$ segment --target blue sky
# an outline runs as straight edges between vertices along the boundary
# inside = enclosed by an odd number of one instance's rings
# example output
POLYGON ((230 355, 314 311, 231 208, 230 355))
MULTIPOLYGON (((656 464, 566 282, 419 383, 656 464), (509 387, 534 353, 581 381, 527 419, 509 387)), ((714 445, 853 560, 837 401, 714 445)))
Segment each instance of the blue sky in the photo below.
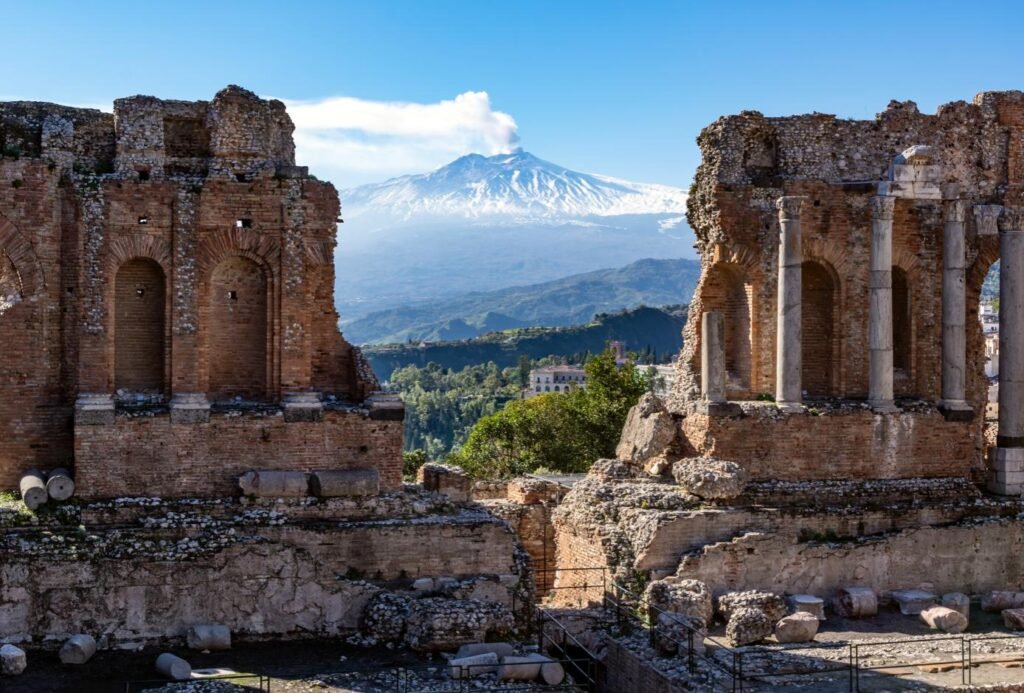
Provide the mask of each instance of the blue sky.
POLYGON ((923 111, 989 89, 1024 88, 1024 59, 1019 48, 1024 12, 1016 3, 890 2, 669 2, 438 0, 342 2, 189 2, 39 2, 5 5, 0 97, 105 105, 116 97, 139 93, 186 99, 208 98, 226 83, 238 83, 262 94, 307 103, 301 121, 320 123, 320 131, 300 124, 300 156, 343 186, 441 164, 473 148, 492 154, 518 140, 528 151, 571 168, 636 180, 688 186, 700 157, 693 141, 701 128, 719 115, 752 108, 773 115, 818 111, 849 117, 871 117, 894 98, 916 100, 923 111))

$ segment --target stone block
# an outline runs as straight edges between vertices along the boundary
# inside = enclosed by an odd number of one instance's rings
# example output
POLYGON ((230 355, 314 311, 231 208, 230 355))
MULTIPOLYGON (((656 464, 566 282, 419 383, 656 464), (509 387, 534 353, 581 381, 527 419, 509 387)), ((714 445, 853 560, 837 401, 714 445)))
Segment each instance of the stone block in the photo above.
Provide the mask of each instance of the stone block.
POLYGON ((1002 616, 1006 627, 1012 630, 1024 630, 1024 608, 1014 608, 1010 609, 1006 609, 1002 611, 1002 616))
POLYGON ((23 673, 27 666, 27 658, 26 654, 22 649, 10 644, 4 644, 0 649, 0 674, 7 675, 19 675, 23 673))
POLYGON ((878 609, 877 596, 871 588, 863 587, 848 587, 838 590, 834 604, 836 612, 841 616, 848 618, 862 618, 876 616, 878 609))
POLYGON ((295 392, 286 394, 283 403, 283 414, 285 422, 317 422, 322 420, 323 406, 317 394, 312 392, 295 392))
POLYGON ((451 678, 458 680, 494 673, 499 669, 499 658, 494 652, 487 652, 476 655, 459 657, 449 660, 450 674, 451 678))
POLYGON ((826 620, 824 612, 825 605, 823 599, 813 595, 800 594, 790 596, 789 601, 794 612, 804 612, 812 614, 820 621, 826 620))
POLYGON ((355 470, 319 471, 311 473, 310 488, 313 494, 318 497, 361 497, 378 495, 380 490, 380 475, 376 469, 355 470))
POLYGON ((113 425, 115 418, 115 410, 113 398, 110 394, 81 394, 76 401, 75 408, 74 422, 76 426, 113 425))
POLYGON ((965 594, 957 592, 943 594, 940 601, 941 605, 959 612, 969 620, 970 614, 970 598, 965 594))
POLYGON ((927 624, 930 628, 940 630, 947 633, 958 634, 966 630, 968 623, 968 619, 960 612, 944 606, 932 606, 921 610, 920 615, 923 622, 927 624))
POLYGON ((918 615, 925 609, 934 605, 937 600, 937 595, 923 590, 913 589, 909 590, 896 590, 891 593, 892 598, 896 601, 903 615, 918 615))
POLYGON ((501 658, 514 655, 515 649, 511 643, 505 642, 495 642, 491 643, 471 643, 460 646, 454 657, 461 658, 470 657, 482 654, 492 653, 501 658))
POLYGON ((62 664, 69 664, 78 665, 85 664, 95 654, 97 647, 95 639, 91 636, 86 634, 77 634, 68 639, 62 646, 59 652, 59 657, 62 664))
POLYGON ((762 610, 750 607, 741 607, 731 614, 726 627, 726 638, 736 647, 757 643, 771 635, 773 631, 773 623, 762 610))
POLYGON ((238 483, 243 495, 256 497, 287 498, 306 497, 309 493, 309 475, 304 472, 266 470, 254 471, 248 472, 240 477, 238 483))
POLYGON ((781 619, 776 623, 774 631, 776 639, 781 643, 806 642, 813 640, 819 627, 819 618, 810 612, 798 611, 781 619))
POLYGON ((1004 591, 992 591, 983 595, 981 601, 981 609, 986 612, 991 613, 1001 612, 1008 609, 1024 609, 1024 592, 1004 591))

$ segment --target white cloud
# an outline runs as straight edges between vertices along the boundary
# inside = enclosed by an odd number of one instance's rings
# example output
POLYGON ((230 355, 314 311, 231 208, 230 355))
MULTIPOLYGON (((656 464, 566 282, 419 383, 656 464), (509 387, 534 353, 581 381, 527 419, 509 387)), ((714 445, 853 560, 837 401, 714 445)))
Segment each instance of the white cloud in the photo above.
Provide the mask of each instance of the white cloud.
POLYGON ((473 152, 489 155, 507 152, 515 146, 518 139, 516 123, 510 114, 493 110, 487 92, 465 92, 450 100, 424 104, 418 103, 373 101, 349 97, 332 97, 316 101, 285 101, 296 128, 295 135, 297 164, 310 166, 312 172, 333 181, 340 187, 347 187, 408 173, 418 173, 439 167, 462 155, 473 152))

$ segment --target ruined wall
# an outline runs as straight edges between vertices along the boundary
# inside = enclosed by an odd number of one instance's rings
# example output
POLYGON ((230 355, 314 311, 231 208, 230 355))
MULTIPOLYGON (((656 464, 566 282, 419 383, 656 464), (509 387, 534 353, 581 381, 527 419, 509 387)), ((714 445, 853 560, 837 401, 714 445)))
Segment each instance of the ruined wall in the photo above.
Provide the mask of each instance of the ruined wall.
POLYGON ((502 522, 472 511, 414 516, 344 521, 342 517, 318 526, 293 525, 285 506, 276 510, 235 508, 236 515, 197 522, 204 515, 198 510, 175 516, 160 515, 151 507, 149 520, 130 530, 90 528, 90 539, 56 529, 60 541, 23 530, 0 547, 0 637, 6 642, 61 640, 86 628, 103 645, 182 637, 190 624, 215 622, 227 625, 238 637, 335 635, 356 629, 364 604, 381 587, 406 588, 418 577, 444 576, 461 581, 452 597, 483 598, 509 603, 519 577, 514 536, 502 522))
POLYGON ((400 489, 402 482, 401 421, 373 420, 368 409, 326 410, 320 422, 286 422, 279 408, 259 413, 218 412, 211 415, 209 423, 174 424, 166 413, 117 416, 113 425, 76 427, 75 446, 78 496, 88 498, 118 497, 142 494, 169 497, 200 496, 230 496, 238 494, 238 477, 252 469, 315 471, 338 469, 378 469, 381 491, 400 489))
MULTIPOLYGON (((209 101, 183 102, 139 96, 116 100, 114 115, 41 103, 0 103, 0 344, 0 488, 13 488, 24 469, 73 465, 73 412, 77 401, 90 425, 111 425, 111 431, 89 430, 86 457, 75 462, 77 474, 97 482, 93 488, 134 494, 132 487, 100 480, 116 477, 107 460, 115 457, 136 466, 141 459, 163 460, 170 452, 153 454, 154 444, 113 419, 114 405, 187 403, 183 420, 204 422, 206 404, 211 400, 254 400, 273 404, 299 397, 301 421, 318 420, 320 401, 360 404, 379 387, 363 358, 339 333, 333 301, 335 229, 340 207, 336 190, 294 164, 293 127, 283 105, 232 85, 209 101)), ((355 430, 352 421, 344 426, 350 439, 370 448, 366 453, 334 455, 334 460, 379 466, 390 485, 401 439, 400 423, 355 430)), ((293 468, 338 435, 328 426, 323 430, 277 436, 294 450, 275 449, 271 460, 293 468)), ((198 456, 187 463, 196 470, 225 464, 226 456, 201 457, 219 444, 201 439, 220 430, 212 424, 184 436, 198 456)), ((198 485, 172 481, 150 476, 148 492, 177 493, 198 485)), ((224 479, 227 470, 209 469, 212 478, 224 479)), ((248 444, 249 438, 231 434, 227 439, 248 444)), ((207 489, 219 493, 223 482, 215 481, 207 489)), ((258 429, 253 422, 231 430, 258 429)), ((249 457, 250 468, 266 466, 249 457)))
POLYGON ((925 527, 905 530, 896 534, 849 543, 800 543, 796 538, 769 534, 751 533, 730 541, 708 546, 697 555, 684 557, 677 575, 704 580, 716 595, 734 589, 760 589, 783 593, 801 593, 831 596, 837 589, 853 584, 868 586, 880 592, 921 586, 938 593, 956 591, 974 594, 991 590, 1018 590, 1024 587, 1020 547, 1024 541, 1024 524, 1017 520, 1001 520, 950 527, 925 527))
MULTIPOLYGON (((873 121, 844 120, 822 114, 767 119, 755 111, 721 118, 703 130, 698 140, 703 156, 688 203, 688 221, 695 232, 704 270, 690 309, 694 316, 711 309, 730 311, 721 294, 716 268, 724 265, 748 285, 750 324, 727 327, 727 334, 745 334, 752 344, 751 383, 730 395, 738 398, 774 391, 777 273, 779 228, 774 200, 783 195, 806 195, 802 216, 803 256, 831 275, 835 284, 831 307, 836 317, 831 347, 810 355, 826 359, 830 382, 825 395, 862 398, 867 393, 867 283, 870 231, 868 201, 896 155, 913 144, 930 144, 943 171, 943 180, 957 183, 959 196, 972 204, 1017 204, 1024 194, 1024 176, 1015 144, 1024 132, 1024 94, 1018 92, 980 93, 972 103, 956 102, 940 107, 935 115, 921 114, 912 102, 894 102, 873 121)), ((897 200, 893 230, 894 267, 906 273, 912 319, 906 337, 908 368, 896 374, 896 395, 938 400, 940 388, 942 215, 941 200, 897 200)), ((978 236, 972 214, 968 214, 968 391, 973 405, 984 401, 983 350, 976 306, 982 280, 998 253, 998 238, 978 236)), ((688 321, 674 399, 677 407, 699 387, 699 320, 688 321)), ((810 336, 822 338, 820 329, 810 336)))

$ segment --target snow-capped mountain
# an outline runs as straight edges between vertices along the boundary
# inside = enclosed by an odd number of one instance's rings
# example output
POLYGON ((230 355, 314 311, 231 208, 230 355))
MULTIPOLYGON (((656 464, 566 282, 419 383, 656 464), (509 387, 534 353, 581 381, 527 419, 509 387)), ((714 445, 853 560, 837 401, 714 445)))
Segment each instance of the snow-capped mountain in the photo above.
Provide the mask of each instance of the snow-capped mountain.
POLYGON ((682 215, 685 211, 686 191, 671 186, 631 182, 600 175, 576 172, 543 160, 521 149, 511 153, 487 157, 472 153, 430 173, 404 176, 376 184, 370 184, 341 192, 344 218, 353 220, 366 217, 392 221, 423 220, 428 217, 452 217, 470 220, 500 217, 521 223, 534 220, 576 219, 581 217, 644 214, 669 214, 682 215))
POLYGON ((579 173, 521 151, 495 156, 468 155, 434 171, 340 191, 344 224, 339 227, 336 300, 344 322, 374 311, 493 290, 551 281, 570 275, 617 267, 645 258, 666 259, 693 257, 692 236, 684 221, 686 192, 671 186, 635 183, 600 175, 579 173))

